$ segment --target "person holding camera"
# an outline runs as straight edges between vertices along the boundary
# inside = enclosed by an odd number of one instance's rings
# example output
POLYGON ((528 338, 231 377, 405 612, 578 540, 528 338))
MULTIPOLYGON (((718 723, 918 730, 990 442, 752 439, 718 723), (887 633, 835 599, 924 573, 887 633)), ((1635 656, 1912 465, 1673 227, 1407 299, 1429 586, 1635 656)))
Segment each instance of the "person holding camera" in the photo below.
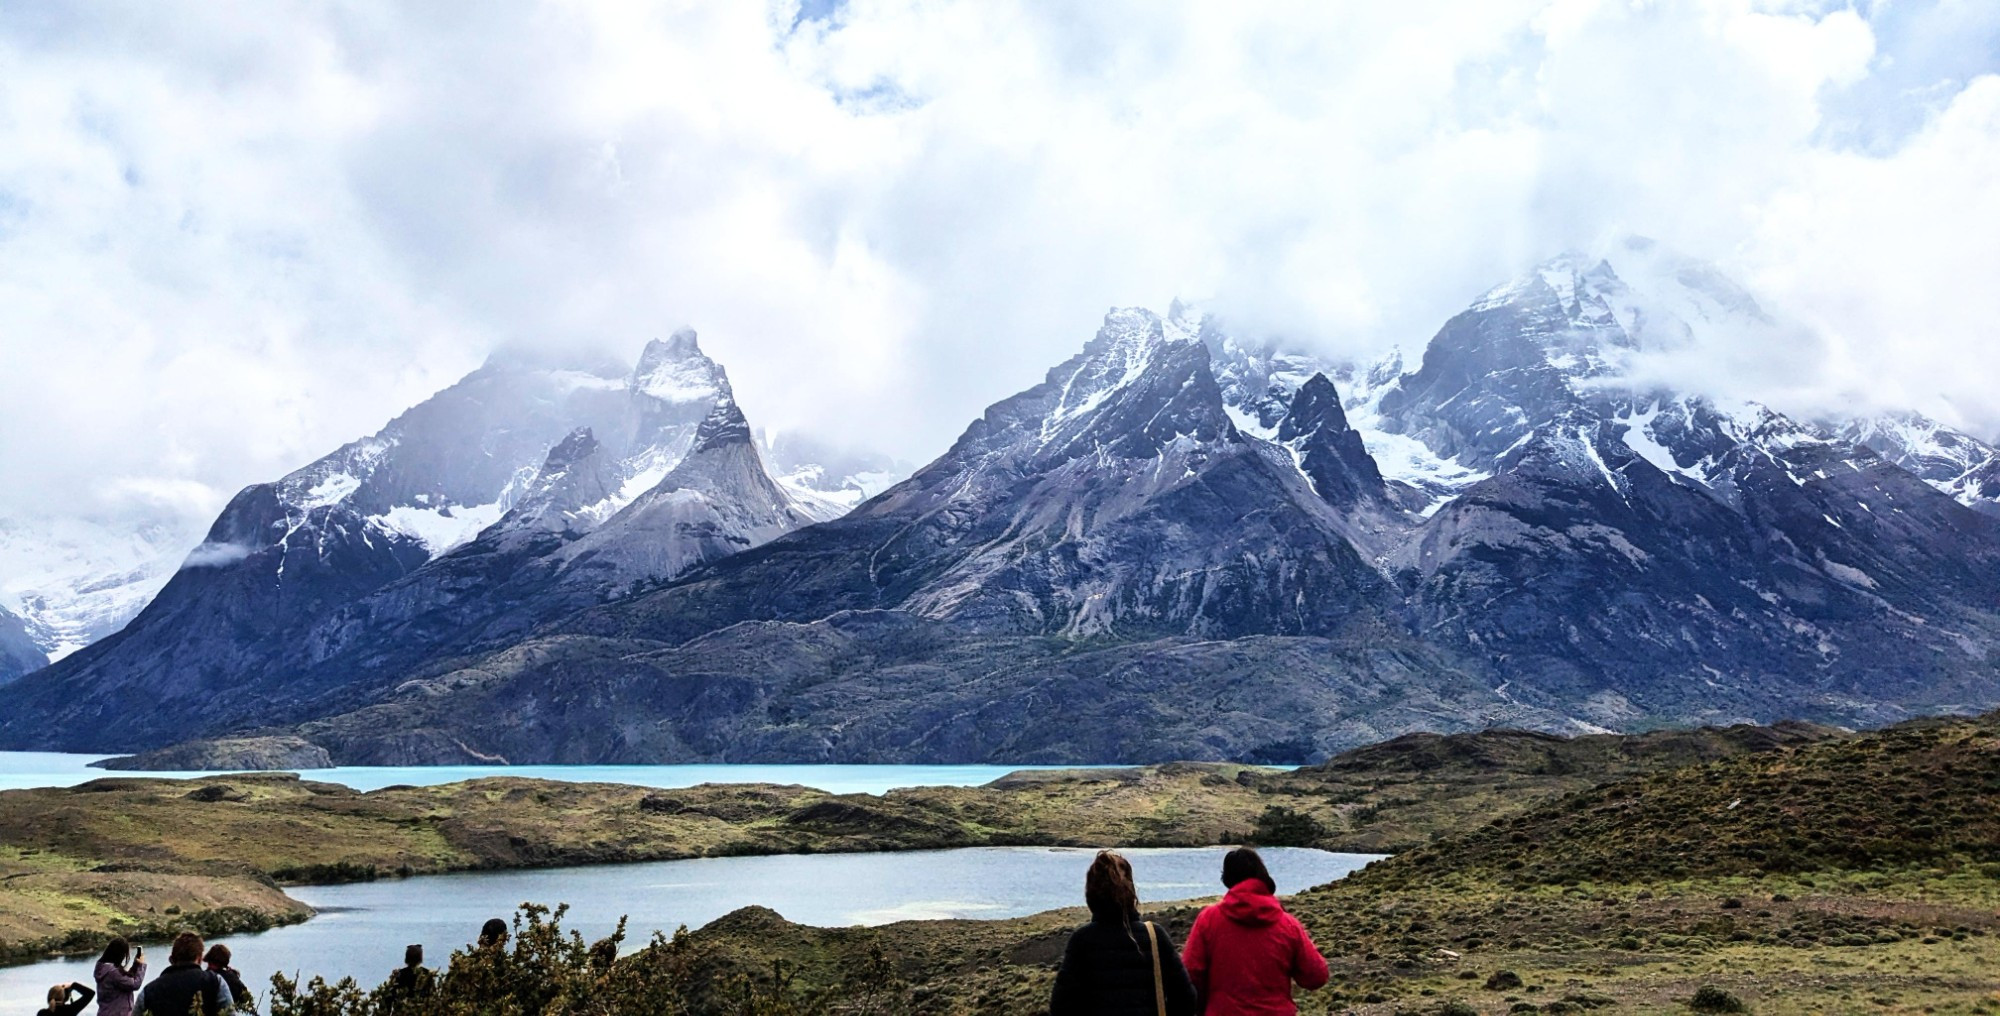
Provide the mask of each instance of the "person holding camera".
POLYGON ((143 948, 134 946, 123 937, 112 937, 94 967, 99 1016, 132 1016, 135 996, 143 983, 146 971, 143 948))
POLYGON ((65 985, 57 984, 49 988, 46 1007, 38 1011, 37 1016, 79 1016, 87 1005, 91 1003, 96 993, 90 988, 76 982, 65 985))

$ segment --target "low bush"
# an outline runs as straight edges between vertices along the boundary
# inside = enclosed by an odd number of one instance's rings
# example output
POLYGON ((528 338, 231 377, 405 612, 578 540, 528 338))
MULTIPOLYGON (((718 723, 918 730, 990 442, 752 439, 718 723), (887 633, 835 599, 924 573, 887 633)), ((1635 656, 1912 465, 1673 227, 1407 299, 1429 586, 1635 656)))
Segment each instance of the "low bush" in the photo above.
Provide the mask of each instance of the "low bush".
POLYGON ((1747 1006, 1735 995, 1721 988, 1711 985, 1705 985, 1697 990, 1687 1004, 1693 1011, 1705 1013, 1743 1013, 1748 1011, 1747 1006))
POLYGON ((827 1016, 834 1013, 866 1013, 892 1016, 909 1012, 908 992, 879 948, 843 961, 835 984, 802 986, 794 969, 777 962, 767 977, 750 977, 693 944, 684 927, 670 938, 658 932, 644 949, 619 958, 626 928, 622 919, 613 934, 592 944, 560 925, 567 908, 528 904, 516 914, 510 948, 462 950, 453 954, 442 976, 421 981, 415 990, 400 990, 390 982, 366 990, 349 977, 330 985, 317 976, 302 984, 281 974, 272 976, 269 1016, 620 1016, 701 1016, 711 1013, 739 1016, 827 1016))

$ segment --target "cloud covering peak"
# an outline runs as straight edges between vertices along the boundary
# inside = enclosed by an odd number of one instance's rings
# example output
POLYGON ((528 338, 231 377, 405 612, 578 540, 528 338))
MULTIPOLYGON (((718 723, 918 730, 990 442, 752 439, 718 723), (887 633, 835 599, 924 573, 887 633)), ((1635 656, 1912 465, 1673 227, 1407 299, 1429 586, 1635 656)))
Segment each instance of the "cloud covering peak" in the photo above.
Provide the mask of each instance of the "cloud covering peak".
POLYGON ((806 3, 407 5, 13 5, 0 16, 0 387, 0 512, 115 510, 134 489, 208 490, 210 505, 365 433, 506 345, 589 346, 629 359, 644 342, 691 321, 756 420, 918 460, 941 449, 972 414, 1070 354, 1107 308, 1198 296, 1240 327, 1339 355, 1416 345, 1482 291, 1556 252, 1636 232, 1717 263, 1811 334, 1807 347, 1735 350, 1728 378, 1801 407, 1862 399, 1923 409, 1992 437, 2000 427, 2000 360, 1982 352, 2000 308, 1999 8, 1984 4, 1471 0, 1406 4, 817 1, 806 3))

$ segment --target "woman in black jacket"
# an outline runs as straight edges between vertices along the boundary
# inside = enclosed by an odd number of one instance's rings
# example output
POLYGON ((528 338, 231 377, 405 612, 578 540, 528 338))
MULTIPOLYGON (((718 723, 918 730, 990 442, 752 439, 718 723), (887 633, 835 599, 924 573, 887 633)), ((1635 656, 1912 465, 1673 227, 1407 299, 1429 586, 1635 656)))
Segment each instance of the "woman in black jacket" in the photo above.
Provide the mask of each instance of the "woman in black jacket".
POLYGON ((96 995, 95 990, 75 982, 66 985, 58 984, 50 988, 47 997, 47 1006, 37 1012, 37 1016, 79 1016, 96 995))
POLYGON ((1171 1016, 1194 1016, 1196 998, 1175 946, 1163 927, 1140 920, 1136 890, 1129 862, 1113 851, 1100 851, 1086 875, 1085 896, 1092 920, 1071 934, 1058 972, 1050 1007, 1051 1016, 1171 1016))

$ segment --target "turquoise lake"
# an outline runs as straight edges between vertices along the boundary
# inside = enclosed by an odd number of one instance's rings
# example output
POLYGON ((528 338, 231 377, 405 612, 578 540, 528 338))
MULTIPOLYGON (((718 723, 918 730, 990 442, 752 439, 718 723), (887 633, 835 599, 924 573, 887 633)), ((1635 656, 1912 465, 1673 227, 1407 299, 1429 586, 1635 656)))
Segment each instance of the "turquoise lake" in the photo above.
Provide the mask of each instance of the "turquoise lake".
MULTIPOLYGON (((1071 766, 967 765, 815 765, 691 764, 683 765, 355 767, 297 770, 303 778, 345 785, 364 791, 395 785, 433 785, 486 777, 511 776, 575 782, 608 782, 672 789, 707 783, 767 783, 804 785, 834 793, 883 793, 889 790, 917 786, 974 786, 1021 770, 1075 768, 1071 766)), ((89 767, 89 763, 107 756, 42 752, 0 752, 0 790, 73 785, 106 776, 186 777, 216 774, 212 771, 186 772, 114 772, 89 767)))

